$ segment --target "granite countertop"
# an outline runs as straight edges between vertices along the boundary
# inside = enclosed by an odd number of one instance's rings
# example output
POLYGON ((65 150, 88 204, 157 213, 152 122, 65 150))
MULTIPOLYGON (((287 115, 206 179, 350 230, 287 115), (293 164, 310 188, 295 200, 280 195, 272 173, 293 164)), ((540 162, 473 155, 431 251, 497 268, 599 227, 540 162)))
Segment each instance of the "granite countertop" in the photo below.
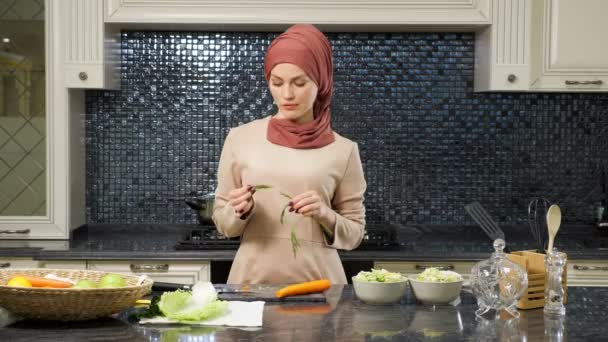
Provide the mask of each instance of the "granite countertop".
MULTIPOLYGON (((198 226, 194 225, 90 225, 75 230, 70 240, 60 241, 0 240, 0 257, 30 257, 47 260, 56 259, 153 260, 233 260, 236 250, 211 250, 181 251, 175 249, 176 242, 198 226)), ((454 226, 409 225, 397 227, 400 244, 399 250, 387 251, 356 250, 352 251, 340 251, 341 260, 412 260, 446 260, 475 261, 487 258, 493 250, 491 241, 477 226, 454 226)), ((592 226, 567 226, 561 229, 556 239, 556 246, 566 252, 570 259, 608 259, 608 250, 598 248, 589 242, 597 241, 600 236, 592 226)), ((508 245, 513 251, 534 249, 533 237, 526 226, 503 227, 508 245)))
POLYGON ((399 340, 432 341, 596 341, 605 339, 606 329, 602 318, 605 313, 605 304, 608 299, 608 288, 568 288, 568 301, 566 315, 563 319, 549 319, 544 317, 542 309, 520 310, 520 319, 496 318, 490 312, 485 319, 476 319, 474 312, 477 307, 471 294, 463 291, 461 295, 462 303, 456 306, 426 306, 416 303, 409 289, 401 304, 397 305, 379 306, 366 305, 353 297, 352 286, 334 286, 328 292, 328 304, 310 303, 266 304, 264 311, 263 328, 198 327, 183 325, 143 326, 129 321, 128 317, 137 309, 129 309, 113 317, 83 322, 64 322, 20 321, 7 326, 7 319, 0 318, 0 341, 25 341, 179 341, 395 341, 399 340))

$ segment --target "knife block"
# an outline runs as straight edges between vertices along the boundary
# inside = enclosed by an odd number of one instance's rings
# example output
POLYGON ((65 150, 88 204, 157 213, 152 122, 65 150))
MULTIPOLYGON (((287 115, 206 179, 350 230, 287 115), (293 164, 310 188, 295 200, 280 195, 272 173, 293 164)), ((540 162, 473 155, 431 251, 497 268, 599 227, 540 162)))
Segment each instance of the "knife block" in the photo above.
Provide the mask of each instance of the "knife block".
MULTIPOLYGON (((531 251, 518 251, 507 254, 507 258, 523 267, 526 271, 528 276, 528 288, 517 304, 518 309, 531 309, 544 307, 544 297, 546 277, 545 264, 545 255, 531 251)), ((562 285, 564 292, 563 301, 565 305, 567 301, 567 261, 562 276, 562 285)))

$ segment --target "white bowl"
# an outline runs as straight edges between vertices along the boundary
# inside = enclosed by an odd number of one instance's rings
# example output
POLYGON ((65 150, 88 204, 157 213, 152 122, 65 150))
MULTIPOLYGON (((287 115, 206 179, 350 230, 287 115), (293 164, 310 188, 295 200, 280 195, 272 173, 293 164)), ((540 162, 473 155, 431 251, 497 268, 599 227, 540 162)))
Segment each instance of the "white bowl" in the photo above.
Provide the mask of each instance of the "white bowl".
POLYGON ((426 304, 447 304, 453 301, 459 297, 462 287, 463 282, 462 280, 451 282, 429 282, 416 280, 412 278, 409 278, 413 293, 418 300, 426 304))
POLYGON ((405 277, 402 281, 396 282, 371 282, 356 280, 358 279, 352 278, 354 291, 358 298, 362 301, 368 304, 387 304, 398 303, 404 295, 407 288, 407 280, 405 277))

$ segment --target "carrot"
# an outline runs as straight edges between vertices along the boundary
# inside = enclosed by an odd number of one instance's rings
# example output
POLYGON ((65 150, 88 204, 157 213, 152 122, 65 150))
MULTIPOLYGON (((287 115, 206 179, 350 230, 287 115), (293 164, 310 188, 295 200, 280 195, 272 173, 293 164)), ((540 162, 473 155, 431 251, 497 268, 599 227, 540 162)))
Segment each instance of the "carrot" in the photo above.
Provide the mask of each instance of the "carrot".
POLYGON ((322 292, 330 288, 331 284, 329 280, 325 279, 321 279, 323 280, 318 280, 290 285, 280 289, 276 293, 276 297, 281 298, 289 296, 299 295, 313 293, 322 292))
POLYGON ((30 276, 24 276, 32 285, 32 287, 37 287, 60 288, 68 288, 74 286, 70 283, 56 280, 40 277, 30 276))

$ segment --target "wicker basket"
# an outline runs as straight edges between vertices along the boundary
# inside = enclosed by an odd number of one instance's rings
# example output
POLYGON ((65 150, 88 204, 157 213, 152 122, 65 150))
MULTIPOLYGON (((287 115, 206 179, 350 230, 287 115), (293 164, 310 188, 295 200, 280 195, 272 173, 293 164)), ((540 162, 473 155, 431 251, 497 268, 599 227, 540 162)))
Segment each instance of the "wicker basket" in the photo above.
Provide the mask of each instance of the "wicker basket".
MULTIPOLYGON (((89 289, 17 287, 0 285, 0 306, 23 318, 46 320, 75 321, 93 319, 113 314, 132 306, 136 300, 150 293, 153 281, 147 277, 141 285, 137 285, 139 276, 121 274, 127 282, 127 286, 118 288, 97 288, 89 289)), ((107 272, 80 270, 52 269, 5 269, 0 271, 0 284, 6 284, 9 279, 15 275, 37 276, 41 277, 50 273, 76 281, 86 279, 98 282, 107 272)))
MULTIPOLYGON (((531 309, 544 307, 544 296, 546 276, 545 265, 545 256, 546 255, 530 251, 520 251, 507 254, 507 258, 525 268, 528 275, 528 288, 522 297, 518 302, 517 307, 520 309, 531 309)), ((566 303, 567 277, 567 266, 565 264, 562 279, 562 286, 564 290, 564 295, 563 302, 566 303)))

